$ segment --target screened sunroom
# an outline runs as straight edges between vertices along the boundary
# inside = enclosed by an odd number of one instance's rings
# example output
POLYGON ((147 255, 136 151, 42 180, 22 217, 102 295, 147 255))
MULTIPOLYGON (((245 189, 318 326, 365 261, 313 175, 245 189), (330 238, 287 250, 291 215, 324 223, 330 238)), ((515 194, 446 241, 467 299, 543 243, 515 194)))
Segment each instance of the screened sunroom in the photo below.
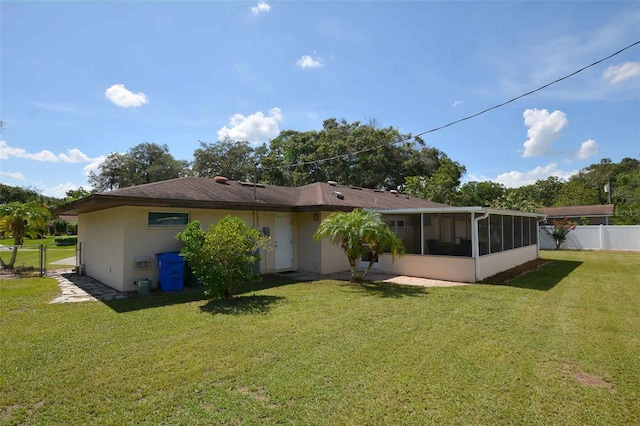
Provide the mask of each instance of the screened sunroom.
POLYGON ((406 255, 397 258, 393 264, 390 256, 382 256, 375 267, 383 272, 463 282, 477 282, 492 275, 519 265, 538 257, 538 222, 544 219, 543 214, 476 207, 444 208, 380 210, 386 221, 405 245, 406 255))

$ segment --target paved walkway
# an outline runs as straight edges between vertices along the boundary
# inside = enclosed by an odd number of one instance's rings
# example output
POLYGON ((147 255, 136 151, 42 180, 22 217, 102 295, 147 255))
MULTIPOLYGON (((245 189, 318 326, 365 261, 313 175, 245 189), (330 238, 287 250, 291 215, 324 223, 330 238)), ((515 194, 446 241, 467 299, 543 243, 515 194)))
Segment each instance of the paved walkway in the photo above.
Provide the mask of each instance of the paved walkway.
POLYGON ((107 301, 115 299, 123 299, 130 296, 111 288, 88 276, 80 276, 70 271, 50 271, 48 275, 58 281, 58 285, 61 291, 61 295, 50 302, 50 304, 95 301, 107 301))
MULTIPOLYGON (((398 284, 403 285, 407 285, 427 287, 450 287, 471 285, 472 284, 457 282, 440 280, 414 277, 398 275, 386 274, 375 272, 370 272, 366 277, 367 280, 374 281, 378 281, 398 284)), ((310 272, 297 272, 285 273, 287 276, 296 279, 313 281, 314 280, 334 279, 337 280, 350 281, 350 272, 345 272, 322 275, 310 272)))

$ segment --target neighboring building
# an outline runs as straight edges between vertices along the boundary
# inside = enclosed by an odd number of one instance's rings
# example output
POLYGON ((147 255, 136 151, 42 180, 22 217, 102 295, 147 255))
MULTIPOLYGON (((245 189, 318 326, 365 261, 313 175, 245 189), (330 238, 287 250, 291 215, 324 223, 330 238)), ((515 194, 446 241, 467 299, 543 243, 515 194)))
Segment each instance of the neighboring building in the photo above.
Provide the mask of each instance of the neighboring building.
POLYGON ((275 250, 261 253, 262 258, 258 267, 261 273, 300 270, 325 274, 350 270, 347 259, 340 247, 325 240, 316 243, 312 238, 320 222, 334 211, 350 211, 358 207, 380 211, 405 245, 407 253, 392 264, 389 256, 382 256, 375 268, 382 272, 464 282, 475 282, 538 257, 537 222, 545 218, 540 214, 473 207, 453 207, 389 191, 385 191, 338 185, 334 182, 312 184, 296 188, 231 181, 221 178, 184 177, 91 195, 60 207, 57 214, 77 214, 78 220, 79 263, 85 273, 118 290, 133 291, 135 280, 148 278, 157 283, 158 271, 155 253, 180 251, 181 243, 174 236, 190 221, 199 220, 205 229, 227 215, 236 215, 273 238, 275 250))
POLYGON ((547 216, 547 223, 551 224, 553 220, 561 220, 565 218, 580 225, 588 224, 589 225, 610 225, 610 218, 614 216, 614 204, 607 204, 605 205, 572 206, 562 207, 546 207, 541 209, 541 213, 547 216), (584 223, 583 218, 586 218, 588 223, 584 223))

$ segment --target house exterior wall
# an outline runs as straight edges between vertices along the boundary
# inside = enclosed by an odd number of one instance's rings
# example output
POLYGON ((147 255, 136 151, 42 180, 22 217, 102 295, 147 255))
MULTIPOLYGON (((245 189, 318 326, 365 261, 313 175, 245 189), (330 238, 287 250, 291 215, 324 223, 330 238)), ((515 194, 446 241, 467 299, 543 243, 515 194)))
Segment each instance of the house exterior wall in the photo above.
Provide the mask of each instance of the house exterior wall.
POLYGON ((314 212, 303 212, 297 214, 298 231, 296 234, 298 238, 297 250, 296 251, 297 255, 295 256, 298 260, 298 269, 313 272, 320 273, 322 269, 322 243, 314 242, 313 237, 320 223, 320 214, 316 211, 317 219, 314 219, 314 212))
POLYGON ((122 254, 125 242, 124 220, 120 218, 120 213, 126 208, 121 207, 78 215, 78 241, 81 245, 81 264, 84 265, 86 274, 120 291, 124 291, 123 282, 123 273, 124 267, 122 254))
MULTIPOLYGON (((165 208, 133 207, 118 207, 79 215, 78 239, 82 244, 82 263, 86 265, 86 274, 119 291, 136 291, 135 280, 145 278, 152 280, 152 287, 158 287, 159 272, 155 254, 170 251, 175 252, 180 250, 182 243, 174 237, 185 228, 181 226, 148 226, 148 212, 165 212, 188 213, 190 221, 199 220, 204 229, 217 222, 228 215, 240 217, 251 227, 254 223, 254 212, 248 211, 165 208), (147 257, 149 261, 147 268, 137 268, 135 262, 137 257, 147 257)), ((261 230, 266 226, 273 232, 275 224, 275 214, 271 212, 258 212, 255 216, 256 227, 261 230)), ((275 259, 273 250, 269 251, 261 250, 260 273, 274 272, 275 259)), ((294 252, 297 245, 296 224, 294 219, 294 252)), ((294 254, 294 267, 296 267, 296 259, 294 254)))
POLYGON ((532 260, 536 259, 538 254, 537 245, 529 245, 523 247, 491 254, 480 256, 478 260, 479 264, 479 275, 478 280, 484 279, 532 260))
POLYGON ((379 272, 442 280, 471 283, 475 282, 475 264, 473 258, 446 256, 431 256, 407 254, 397 257, 392 264, 392 258, 390 254, 384 254, 380 259, 380 268, 379 272))
MULTIPOLYGON (((320 241, 321 263, 321 267, 319 271, 313 271, 322 274, 328 274, 338 272, 349 271, 350 267, 346 256, 340 245, 331 243, 328 238, 325 238, 320 241)), ((332 212, 322 212, 320 216, 320 221, 324 220, 332 212)))

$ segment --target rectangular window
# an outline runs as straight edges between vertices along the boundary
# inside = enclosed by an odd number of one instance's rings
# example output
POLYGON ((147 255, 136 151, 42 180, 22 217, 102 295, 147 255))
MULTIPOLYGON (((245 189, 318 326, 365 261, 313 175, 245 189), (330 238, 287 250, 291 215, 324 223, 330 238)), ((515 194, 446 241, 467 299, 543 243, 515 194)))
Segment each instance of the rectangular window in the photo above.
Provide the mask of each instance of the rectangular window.
POLYGON ((189 221, 189 213, 163 212, 148 212, 148 226, 152 227, 169 226, 185 226, 189 221))

